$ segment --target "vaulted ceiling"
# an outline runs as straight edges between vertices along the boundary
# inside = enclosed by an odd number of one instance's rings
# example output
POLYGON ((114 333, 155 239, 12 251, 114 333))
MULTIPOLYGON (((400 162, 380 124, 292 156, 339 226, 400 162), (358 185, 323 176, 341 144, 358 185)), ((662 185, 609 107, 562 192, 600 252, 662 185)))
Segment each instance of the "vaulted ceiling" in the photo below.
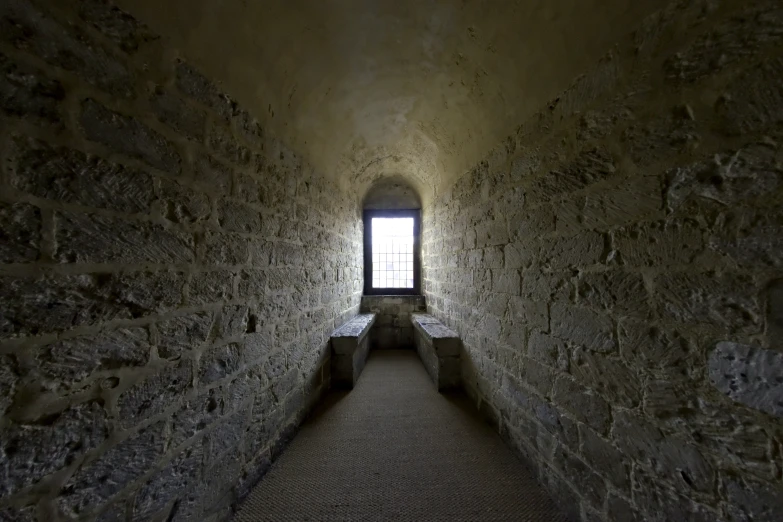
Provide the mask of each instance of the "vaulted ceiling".
POLYGON ((378 178, 392 175, 404 176, 426 199, 466 171, 521 122, 567 86, 651 12, 665 4, 660 0, 133 0, 121 0, 117 3, 167 37, 209 76, 222 82, 225 89, 322 172, 362 190, 378 178))

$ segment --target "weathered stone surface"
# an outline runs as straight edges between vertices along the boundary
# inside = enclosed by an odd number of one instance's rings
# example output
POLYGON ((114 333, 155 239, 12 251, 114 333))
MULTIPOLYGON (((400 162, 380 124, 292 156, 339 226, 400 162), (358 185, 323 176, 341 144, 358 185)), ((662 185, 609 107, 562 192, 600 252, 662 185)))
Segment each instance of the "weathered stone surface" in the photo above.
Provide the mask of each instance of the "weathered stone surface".
POLYGON ((583 308, 566 304, 554 303, 551 308, 551 330, 552 334, 579 346, 583 346, 589 350, 600 352, 609 352, 616 350, 616 343, 614 338, 612 322, 607 316, 595 313, 583 308))
POLYGON ((165 217, 171 221, 177 223, 191 223, 201 221, 207 218, 211 211, 211 207, 209 199, 206 194, 192 190, 175 182, 166 180, 160 180, 160 195, 165 217))
POLYGON ((646 166, 662 159, 670 158, 697 145, 699 137, 695 130, 696 126, 686 111, 678 107, 669 114, 662 115, 648 123, 643 125, 632 125, 623 132, 623 142, 628 147, 631 158, 637 166, 646 166))
POLYGON ((252 155, 250 150, 236 140, 230 132, 230 129, 220 125, 211 125, 207 140, 210 148, 216 155, 233 164, 239 166, 249 166, 252 155))
POLYGON ((216 325, 216 330, 218 338, 232 338, 247 333, 248 325, 248 308, 244 306, 225 306, 219 316, 216 325))
POLYGON ((54 147, 37 140, 20 138, 15 141, 14 165, 11 171, 10 182, 17 189, 45 199, 128 213, 138 213, 148 211, 154 198, 152 177, 142 170, 129 168, 77 150, 64 147, 54 147))
POLYGON ((592 389, 597 391, 613 404, 617 404, 629 408, 635 407, 640 403, 642 392, 639 375, 624 364, 622 360, 617 357, 591 351, 579 346, 572 353, 569 368, 572 375, 582 383, 592 389))
POLYGON ((695 222, 690 220, 645 223, 618 230, 614 236, 614 243, 621 257, 623 265, 637 267, 645 266, 656 267, 668 265, 688 265, 704 249, 705 243, 703 237, 703 233, 695 222))
POLYGON ((783 214, 777 209, 759 209, 761 210, 729 212, 723 215, 721 226, 709 238, 708 243, 710 248, 728 257, 740 268, 745 269, 762 268, 783 268, 783 214))
POLYGON ((30 120, 59 127, 62 119, 58 108, 65 96, 65 90, 59 81, 48 78, 41 71, 26 65, 15 63, 4 54, 0 52, 0 107, 5 114, 16 117, 23 117, 30 120))
POLYGON ((45 332, 62 331, 76 326, 93 324, 117 318, 130 318, 130 311, 125 304, 104 299, 99 293, 99 284, 97 278, 91 275, 69 276, 58 275, 46 277, 0 277, 0 300, 5 304, 0 310, 0 331, 4 337, 23 335, 38 335, 45 332))
POLYGON ((184 361, 174 365, 169 365, 159 369, 147 378, 122 393, 118 399, 118 406, 120 413, 120 421, 123 426, 129 427, 172 406, 175 400, 191 387, 192 381, 191 361, 184 361))
POLYGON ((779 5, 769 1, 748 5, 738 13, 701 35, 686 49, 669 58, 664 67, 670 81, 680 83, 692 83, 708 76, 717 74, 728 67, 757 54, 762 46, 773 45, 781 39, 783 20, 779 5))
POLYGON ((243 204, 235 202, 222 200, 218 207, 218 219, 221 227, 227 231, 233 232, 258 233, 261 229, 261 214, 256 210, 243 204))
POLYGON ((652 326, 630 320, 625 320, 620 322, 618 329, 620 353, 624 360, 635 370, 661 372, 665 375, 673 373, 685 373, 689 360, 696 348, 691 341, 675 330, 652 326))
POLYGON ((233 126, 237 133, 250 145, 255 147, 256 149, 263 148, 264 140, 264 132, 259 122, 245 110, 238 110, 233 119, 233 126))
POLYGON ((201 473, 203 457, 203 446, 195 443, 178 454, 161 470, 144 483, 137 494, 133 507, 132 520, 137 521, 148 520, 170 502, 176 500, 179 496, 184 494, 187 488, 201 479, 201 473))
MULTIPOLYGON (((183 288, 185 284, 185 274, 181 272, 169 271, 143 272, 126 272, 109 276, 97 293, 108 302, 117 302, 127 306, 132 317, 138 317, 154 311, 165 311, 175 307, 182 303, 183 288)), ((99 283, 104 281, 99 278, 99 283)))
POLYGON ((213 348, 207 350, 200 356, 198 374, 200 384, 208 384, 223 378, 238 370, 240 366, 241 350, 241 346, 236 343, 231 343, 226 345, 213 348))
POLYGON ((628 316, 643 318, 649 317, 651 313, 647 291, 641 274, 622 271, 607 271, 609 272, 583 274, 578 281, 578 295, 580 303, 594 309, 621 317, 628 316))
POLYGON ((214 84, 191 66, 184 62, 179 62, 176 67, 176 84, 180 91, 197 101, 216 111, 220 116, 227 120, 229 119, 234 109, 234 102, 226 95, 220 92, 214 84))
POLYGON ((192 437, 208 427, 215 421, 228 409, 224 399, 216 388, 200 392, 194 396, 187 397, 183 402, 180 408, 172 414, 171 432, 169 446, 175 449, 192 437))
POLYGON ((535 181, 528 192, 527 196, 530 203, 546 202, 558 197, 581 189, 610 177, 616 170, 614 160, 607 151, 600 149, 590 149, 580 153, 574 158, 564 163, 535 181))
POLYGON ((683 440, 666 436, 658 429, 651 424, 636 416, 623 411, 614 411, 612 438, 622 452, 654 472, 663 474, 678 487, 705 492, 712 491, 715 478, 713 467, 697 449, 683 440))
POLYGON ((160 121, 175 130, 192 139, 200 142, 204 140, 206 121, 206 115, 198 109, 186 103, 179 97, 159 87, 149 96, 149 103, 152 110, 160 121))
POLYGON ((96 371, 108 371, 130 366, 142 366, 148 361, 150 348, 148 331, 144 328, 121 328, 92 335, 86 335, 56 342, 43 348, 37 356, 43 372, 46 376, 64 383, 81 381, 96 371))
POLYGON ((730 480, 726 487, 729 505, 728 510, 731 522, 775 522, 783 511, 783 494, 780 489, 756 482, 745 484, 735 480, 730 480))
POLYGON ((188 234, 144 221, 128 221, 96 214, 83 214, 64 211, 56 214, 56 229, 55 234, 57 245, 55 256, 56 260, 62 263, 88 262, 97 263, 132 263, 136 262, 171 263, 192 261, 195 257, 193 236, 188 234))
POLYGON ((783 417, 783 352, 768 350, 759 347, 724 341, 718 343, 710 354, 708 363, 710 380, 717 389, 734 400, 750 407, 778 417, 783 417))
POLYGON ((698 202, 713 201, 723 205, 733 205, 749 202, 772 191, 781 185, 781 176, 774 149, 766 144, 758 144, 711 157, 684 167, 673 169, 667 173, 666 204, 669 211, 675 211, 687 203, 694 201, 698 202))
POLYGON ((261 296, 265 295, 266 289, 267 275, 265 271, 259 270, 243 270, 239 276, 239 295, 244 296, 261 296))
POLYGON ((161 321, 156 324, 158 332, 158 356, 167 359, 174 359, 180 357, 185 353, 199 348, 207 339, 212 328, 213 316, 212 312, 198 312, 161 321))
POLYGON ((205 447, 208 448, 206 457, 208 465, 217 462, 221 457, 231 459, 241 452, 242 441, 248 420, 247 410, 244 410, 219 420, 213 430, 207 434, 205 441, 205 447))
POLYGON ((128 14, 113 5, 106 0, 81 0, 78 11, 79 17, 90 24, 119 46, 124 51, 132 54, 144 43, 158 39, 158 36, 153 33, 144 25, 128 14))
POLYGON ((656 176, 643 175, 645 176, 630 176, 613 185, 602 190, 589 193, 585 198, 583 208, 577 208, 572 213, 577 215, 569 220, 562 219, 568 203, 563 203, 559 212, 557 224, 558 231, 572 234, 586 228, 603 228, 624 225, 645 219, 650 219, 660 216, 663 211, 661 189, 662 181, 656 176))
POLYGON ((552 396, 555 404, 567 410, 578 420, 586 424, 602 434, 608 432, 610 420, 610 409, 608 404, 602 399, 576 383, 568 377, 560 375, 555 382, 552 396))
POLYGON ((95 459, 84 464, 70 479, 64 486, 65 493, 60 497, 58 503, 61 510, 68 515, 77 516, 102 505, 151 468, 164 453, 163 423, 157 423, 143 429, 115 445, 95 459))
POLYGON ((560 270, 572 267, 583 267, 598 263, 602 260, 605 240, 601 234, 587 231, 576 236, 541 242, 541 248, 536 261, 541 266, 554 270, 560 270))
POLYGON ((39 209, 26 203, 19 203, 11 204, 0 201, 0 262, 7 263, 21 263, 35 261, 38 257, 40 238, 41 218, 39 209))
POLYGON ((767 325, 767 336, 768 344, 771 348, 783 351, 783 280, 775 280, 770 284, 766 290, 767 309, 766 313, 767 325))
POLYGON ((172 174, 180 173, 180 156, 173 144, 165 138, 136 119, 111 111, 93 100, 89 99, 83 102, 79 122, 87 138, 102 144, 117 152, 142 160, 151 166, 172 174))
POLYGON ((194 162, 194 177, 196 182, 208 189, 213 193, 224 195, 230 193, 232 184, 232 169, 209 155, 203 153, 198 155, 194 162))
POLYGON ((86 452, 102 444, 108 436, 108 420, 105 410, 94 401, 74 406, 45 419, 40 424, 12 425, 4 430, 0 460, 0 491, 5 496, 36 483, 45 476, 62 468, 86 452))
POLYGON ((658 276, 654 282, 656 293, 657 308, 661 314, 681 323, 697 323, 710 324, 735 331, 752 331, 758 329, 759 311, 753 280, 747 276, 729 273, 717 275, 672 272, 658 276))
POLYGON ((189 286, 189 302, 192 304, 203 304, 212 303, 228 299, 233 293, 233 284, 234 274, 226 271, 212 271, 210 272, 200 272, 192 274, 189 286))
POLYGON ((232 265, 245 264, 248 260, 249 250, 251 249, 254 254, 258 255, 258 251, 252 247, 257 246, 240 236, 207 232, 204 238, 204 249, 203 260, 205 263, 217 265, 232 265))
POLYGON ((575 483, 579 485, 579 494, 596 509, 602 509, 606 495, 606 484, 604 480, 595 473, 582 461, 560 445, 558 445, 554 452, 552 459, 552 465, 561 472, 562 475, 568 477, 575 483))
POLYGON ((584 425, 579 425, 579 437, 581 441, 581 453, 586 463, 610 481, 614 486, 623 491, 630 491, 630 468, 626 464, 626 457, 609 442, 584 425))
POLYGON ((37 56, 53 66, 67 70, 110 94, 121 97, 132 97, 134 84, 131 74, 122 63, 89 37, 85 32, 73 26, 60 24, 52 18, 41 13, 28 0, 9 0, 0 7, 0 32, 2 39, 18 49, 23 49, 37 56))

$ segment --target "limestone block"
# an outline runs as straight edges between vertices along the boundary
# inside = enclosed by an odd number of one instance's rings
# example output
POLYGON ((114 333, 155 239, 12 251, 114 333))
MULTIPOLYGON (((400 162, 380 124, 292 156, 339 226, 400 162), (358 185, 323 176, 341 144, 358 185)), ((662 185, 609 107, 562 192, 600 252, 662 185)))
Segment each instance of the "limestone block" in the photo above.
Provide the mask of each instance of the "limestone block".
POLYGON ((710 380, 717 389, 734 400, 747 406, 777 417, 783 417, 783 353, 745 344, 724 341, 718 343, 710 355, 708 363, 710 380))

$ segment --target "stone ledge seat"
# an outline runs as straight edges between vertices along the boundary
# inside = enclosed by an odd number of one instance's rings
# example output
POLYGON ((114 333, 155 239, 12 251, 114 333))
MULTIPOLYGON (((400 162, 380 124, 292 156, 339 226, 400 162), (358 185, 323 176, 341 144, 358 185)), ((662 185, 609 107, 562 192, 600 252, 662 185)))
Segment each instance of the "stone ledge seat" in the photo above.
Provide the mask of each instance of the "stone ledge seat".
POLYGON ((461 341, 457 333, 448 328, 432 316, 428 314, 412 314, 411 319, 414 330, 414 339, 417 352, 435 385, 439 391, 461 387, 461 372, 460 363, 461 341))
POLYGON ((330 342, 332 350, 331 369, 331 379, 333 387, 350 389, 354 387, 365 365, 369 349, 369 338, 368 334, 376 318, 376 313, 358 315, 335 330, 331 335, 330 342))

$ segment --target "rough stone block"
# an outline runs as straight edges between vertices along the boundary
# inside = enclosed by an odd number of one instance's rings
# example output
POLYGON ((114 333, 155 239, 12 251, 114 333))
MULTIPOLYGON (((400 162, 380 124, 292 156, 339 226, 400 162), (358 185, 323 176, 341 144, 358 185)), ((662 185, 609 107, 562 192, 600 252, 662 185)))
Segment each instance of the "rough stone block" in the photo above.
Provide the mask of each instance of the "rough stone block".
POLYGON ((665 435, 656 427, 639 417, 623 411, 615 411, 612 433, 612 438, 622 452, 646 468, 668 477, 677 487, 704 492, 711 492, 714 485, 715 475, 713 466, 694 446, 681 439, 665 435))
POLYGON ((139 213, 148 211, 155 198, 153 187, 153 177, 138 169, 129 168, 77 150, 65 147, 54 147, 38 140, 19 138, 14 141, 13 166, 10 173, 10 183, 19 190, 46 199, 127 213, 139 213))
POLYGON ((201 384, 208 384, 221 379, 239 370, 241 362, 241 345, 234 343, 230 343, 225 345, 212 348, 207 350, 200 356, 199 363, 198 377, 201 384))
POLYGON ((90 24, 126 52, 132 55, 144 43, 158 39, 158 36, 151 32, 147 26, 141 23, 131 16, 113 5, 106 0, 81 0, 78 12, 80 18, 90 24))
POLYGON ((0 460, 3 464, 0 468, 0 493, 6 496, 36 483, 47 475, 61 469, 86 452, 101 445, 108 437, 108 419, 105 410, 95 402, 87 402, 69 408, 48 418, 46 424, 12 425, 4 430, 2 443, 3 451, 0 460))
POLYGON ((235 130, 247 143, 257 149, 263 149, 264 143, 264 132, 259 122, 245 110, 236 110, 232 123, 235 130))
POLYGON ((628 316, 642 318, 648 318, 652 312, 646 287, 642 276, 636 273, 621 271, 609 271, 598 273, 585 273, 579 278, 577 290, 580 304, 619 317, 628 316))
POLYGON ((569 477, 571 481, 579 485, 579 494, 596 509, 602 509, 607 492, 605 481, 595 473, 581 460, 572 454, 561 445, 557 445, 552 458, 552 463, 553 467, 559 470, 563 476, 569 477))
POLYGON ((726 488, 728 499, 728 510, 732 521, 775 522, 783 511, 783 493, 777 488, 755 481, 745 484, 733 479, 728 482, 726 488))
POLYGON ((164 217, 173 222, 186 224, 205 220, 210 215, 211 209, 211 205, 208 197, 203 193, 198 192, 172 181, 160 179, 159 184, 159 190, 164 217))
POLYGON ((154 467, 164 452, 163 423, 157 423, 143 429, 99 455, 96 459, 85 464, 69 479, 64 488, 65 494, 58 498, 58 505, 63 512, 74 517, 98 509, 128 485, 154 467))
POLYGON ((207 232, 203 239, 203 254, 202 258, 205 263, 212 265, 233 265, 246 264, 248 260, 250 244, 248 240, 242 237, 229 234, 224 234, 207 232))
POLYGON ((14 117, 20 117, 57 128, 62 126, 62 120, 59 110, 59 105, 65 97, 65 90, 59 81, 48 78, 40 71, 27 65, 15 63, 4 54, 0 52, 0 107, 5 114, 14 117))
POLYGON ((149 96, 149 104, 158 120, 175 130, 199 143, 203 142, 205 134, 206 116, 202 111, 189 105, 175 95, 159 87, 149 96))
POLYGON ((529 203, 536 204, 550 201, 557 197, 571 193, 608 178, 614 174, 616 170, 615 161, 607 151, 600 149, 590 149, 580 153, 572 159, 565 162, 555 169, 534 181, 527 195, 529 203))
POLYGON ((203 153, 196 156, 193 164, 194 180, 200 185, 207 189, 212 193, 223 195, 230 194, 232 185, 232 169, 209 155, 203 153))
POLYGON ((245 297, 260 297, 266 294, 267 273, 262 270, 244 270, 239 275, 239 295, 245 297))
POLYGON ((727 68, 757 55, 761 47, 778 43, 783 35, 783 16, 780 11, 780 6, 774 2, 760 2, 746 5, 744 9, 718 24, 711 30, 700 35, 688 48, 675 54, 666 61, 664 69, 670 81, 676 83, 693 83, 703 78, 716 75, 727 68))
MULTIPOLYGON (((171 415, 171 431, 168 448, 176 448, 211 425, 229 409, 219 389, 211 389, 202 391, 194 396, 186 397, 180 408, 171 415)), ((197 443, 198 447, 202 445, 197 443)))
POLYGON ((204 304, 213 303, 226 300, 233 294, 233 287, 234 273, 226 271, 212 271, 210 272, 199 272, 192 274, 189 286, 189 302, 192 304, 204 304))
POLYGON ((221 200, 218 207, 218 220, 221 226, 224 230, 232 232, 251 233, 259 233, 261 230, 261 225, 262 221, 260 212, 250 207, 240 203, 226 200, 221 200))
POLYGON ((120 60, 104 49, 101 45, 75 26, 61 24, 39 11, 28 0, 9 0, 0 5, 0 33, 2 40, 19 49, 32 53, 53 66, 58 67, 70 72, 112 95, 127 98, 134 96, 134 82, 131 74, 120 60))
POLYGON ((545 333, 534 331, 530 335, 527 345, 527 354, 530 358, 554 368, 558 368, 562 370, 567 370, 569 363, 568 349, 564 341, 545 333))
POLYGON ((185 394, 192 386, 192 376, 191 361, 187 360, 161 368, 144 380, 136 384, 122 393, 117 400, 120 414, 120 422, 123 427, 129 427, 172 406, 178 398, 185 394))
POLYGON ((763 61, 741 75, 728 86, 727 93, 718 103, 715 108, 720 118, 718 127, 724 134, 740 136, 763 132, 783 120, 783 58, 772 58, 763 61))
POLYGON ((236 140, 228 128, 214 123, 210 128, 208 136, 208 144, 211 150, 218 156, 234 165, 241 166, 249 166, 252 155, 250 150, 236 140))
POLYGON ((37 356, 42 372, 48 377, 59 381, 66 386, 74 382, 81 381, 97 371, 105 372, 126 367, 143 366, 149 359, 150 344, 148 330, 142 327, 129 327, 58 341, 42 349, 37 356))
POLYGON ((576 215, 576 224, 573 217, 568 221, 560 219, 568 208, 564 203, 565 208, 558 213, 558 232, 565 228, 575 233, 577 228, 585 229, 604 229, 620 225, 624 225, 642 220, 661 217, 663 213, 663 202, 660 176, 631 176, 623 179, 615 185, 590 193, 585 197, 582 209, 577 208, 571 212, 576 215))
POLYGON ((142 160, 151 166, 171 174, 178 174, 180 170, 180 156, 173 144, 156 132, 134 118, 116 113, 88 98, 82 105, 82 112, 79 120, 86 137, 91 140, 102 144, 117 152, 142 160))
POLYGON ((41 229, 41 217, 39 209, 27 203, 16 203, 12 204, 0 201, 0 263, 21 263, 35 261, 38 257, 41 229))
POLYGON ((627 227, 614 232, 614 245, 618 251, 624 265, 635 267, 660 267, 670 265, 689 265, 705 248, 704 234, 696 222, 692 220, 686 220, 660 221, 643 223, 627 227))
POLYGON ((595 232, 586 231, 575 236, 540 242, 540 252, 535 262, 539 265, 554 270, 560 270, 575 267, 584 267, 602 262, 605 242, 604 235, 595 232))
POLYGON ((180 316, 158 322, 156 326, 158 331, 158 356, 165 359, 173 359, 181 357, 185 353, 197 349, 206 341, 212 328, 213 320, 213 312, 199 312, 191 314, 180 316))
POLYGON ((133 506, 132 521, 138 521, 147 520, 160 511, 169 503, 183 496, 187 489, 201 479, 201 474, 203 458, 203 446, 197 443, 185 449, 177 455, 162 469, 156 473, 142 485, 137 494, 133 506))
POLYGON ((600 397, 579 385, 566 376, 559 376, 555 382, 552 396, 555 404, 565 409, 578 420, 586 424, 602 434, 607 434, 611 420, 609 405, 600 397))
POLYGON ((659 275, 654 281, 657 308, 661 314, 681 323, 692 323, 710 324, 722 329, 737 331, 754 331, 758 329, 760 312, 753 280, 748 276, 730 273, 723 273, 719 275, 683 273, 672 272, 659 275))
POLYGON ((129 221, 96 214, 85 214, 62 211, 55 214, 55 237, 57 244, 55 259, 62 263, 166 263, 189 262, 195 259, 195 247, 192 235, 144 221, 129 221))
POLYGON ((183 62, 179 62, 176 66, 176 85, 180 91, 206 106, 212 109, 223 118, 228 121, 233 113, 234 103, 228 96, 219 91, 217 87, 209 80, 187 63, 183 62))
POLYGON ((710 355, 708 363, 710 380, 717 389, 739 403, 777 417, 783 417, 783 352, 768 350, 759 347, 724 341, 718 343, 710 355))
POLYGON ((671 212, 684 208, 684 213, 694 215, 703 205, 718 203, 729 207, 751 202, 760 197, 768 194, 781 186, 781 178, 776 171, 777 157, 775 148, 763 143, 745 147, 739 150, 718 154, 694 163, 668 171, 665 198, 667 209, 671 212), (700 205, 693 210, 693 205, 700 205))
POLYGON ((54 332, 66 330, 76 326, 94 324, 117 318, 129 318, 132 314, 126 305, 119 302, 108 300, 99 295, 99 284, 95 276, 87 275, 54 275, 45 277, 0 277, 0 300, 4 305, 0 310, 0 333, 5 337, 24 335, 37 335, 47 332, 54 332))
POLYGON ((755 209, 750 211, 742 210, 726 213, 721 227, 710 236, 708 242, 710 249, 726 256, 741 269, 772 268, 783 268, 783 213, 776 209, 755 209))
POLYGON ((610 481, 617 488, 625 492, 630 492, 631 479, 630 474, 630 467, 626 465, 626 458, 619 450, 585 425, 579 425, 579 433, 581 454, 584 460, 594 469, 610 481))
POLYGON ((247 333, 248 323, 248 308, 244 306, 225 306, 219 316, 216 325, 216 331, 218 338, 233 338, 247 333))
POLYGON ((567 340, 576 345, 598 352, 610 352, 616 350, 616 343, 613 332, 614 330, 612 322, 607 316, 590 311, 586 309, 562 303, 554 303, 551 307, 551 330, 552 334, 562 339, 567 340))

